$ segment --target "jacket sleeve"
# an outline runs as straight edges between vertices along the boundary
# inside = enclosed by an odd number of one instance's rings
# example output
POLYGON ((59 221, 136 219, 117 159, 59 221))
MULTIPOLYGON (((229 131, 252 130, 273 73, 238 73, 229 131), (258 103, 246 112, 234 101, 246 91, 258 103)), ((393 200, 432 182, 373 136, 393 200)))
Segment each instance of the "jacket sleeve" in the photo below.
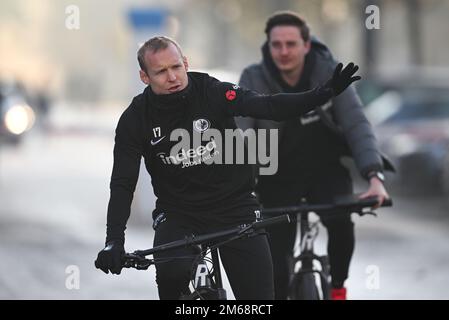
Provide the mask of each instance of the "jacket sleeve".
POLYGON ((299 93, 282 93, 271 95, 264 95, 235 85, 231 83, 221 82, 215 79, 211 84, 209 88, 210 101, 220 108, 223 113, 229 117, 241 116, 280 121, 289 119, 291 117, 303 115, 311 111, 316 107, 325 103, 333 96, 332 90, 319 86, 311 90, 299 93))
MULTIPOLYGON (((235 117, 235 120, 237 127, 243 130, 250 129, 248 128, 256 129, 256 120, 253 118, 249 117, 245 117, 237 116, 239 117, 235 117)), ((244 70, 241 75, 239 82, 239 86, 243 88, 249 89, 253 88, 250 75, 248 71, 248 69, 244 69, 244 70)))
MULTIPOLYGON (((377 147, 377 142, 371 125, 365 115, 363 111, 362 103, 353 85, 351 85, 342 93, 333 99, 333 106, 332 110, 337 124, 340 128, 351 152, 352 156, 361 175, 365 178, 370 171, 377 170, 383 170, 382 160, 377 147)), ((332 74, 334 67, 338 63, 334 61, 329 64, 328 73, 332 74)))
POLYGON ((138 130, 139 126, 139 122, 133 114, 130 106, 122 115, 116 129, 115 142, 113 154, 114 161, 110 185, 110 197, 107 214, 107 229, 106 242, 113 240, 124 240, 124 233, 127 221, 130 215, 130 209, 139 173, 142 150, 142 144, 138 130))

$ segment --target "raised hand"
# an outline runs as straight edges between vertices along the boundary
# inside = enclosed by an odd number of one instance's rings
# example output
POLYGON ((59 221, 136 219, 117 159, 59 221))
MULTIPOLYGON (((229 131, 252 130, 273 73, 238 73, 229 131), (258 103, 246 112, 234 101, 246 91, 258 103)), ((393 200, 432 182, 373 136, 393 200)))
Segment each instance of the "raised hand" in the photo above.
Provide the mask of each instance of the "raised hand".
POLYGON ((340 94, 348 87, 354 82, 359 80, 362 78, 359 76, 353 76, 359 68, 358 66, 351 62, 343 70, 343 64, 341 63, 338 64, 335 69, 332 77, 326 82, 325 87, 329 88, 333 91, 333 95, 336 96, 340 94))

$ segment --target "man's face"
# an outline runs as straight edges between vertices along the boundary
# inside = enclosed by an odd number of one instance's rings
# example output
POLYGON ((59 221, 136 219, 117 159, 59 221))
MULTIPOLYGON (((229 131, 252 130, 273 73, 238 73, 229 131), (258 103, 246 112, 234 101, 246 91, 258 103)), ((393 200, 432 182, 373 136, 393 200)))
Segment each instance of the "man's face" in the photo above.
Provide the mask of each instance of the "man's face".
POLYGON ((156 52, 149 50, 146 51, 144 59, 147 72, 140 70, 140 77, 143 82, 151 87, 152 91, 156 94, 171 94, 183 90, 188 84, 187 68, 188 69, 187 59, 183 57, 175 45, 170 43, 167 48, 161 49, 156 52))
POLYGON ((269 50, 275 64, 280 71, 286 73, 295 71, 303 66, 306 54, 310 51, 310 41, 305 42, 302 37, 299 28, 295 26, 276 26, 270 31, 269 38, 269 50))

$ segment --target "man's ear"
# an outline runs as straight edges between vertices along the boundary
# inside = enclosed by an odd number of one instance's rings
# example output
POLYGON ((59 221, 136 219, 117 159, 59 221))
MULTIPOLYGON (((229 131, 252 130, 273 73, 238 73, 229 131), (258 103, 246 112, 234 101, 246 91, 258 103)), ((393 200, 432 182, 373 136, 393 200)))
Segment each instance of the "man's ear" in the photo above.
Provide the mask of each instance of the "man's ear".
POLYGON ((149 85, 150 81, 149 77, 145 71, 141 70, 139 70, 139 72, 140 78, 143 83, 147 85, 149 85))
POLYGON ((188 66, 188 61, 186 56, 183 56, 182 60, 183 58, 183 63, 185 67, 186 71, 188 71, 189 65, 188 66))
POLYGON ((311 47, 311 41, 309 40, 304 43, 304 44, 306 52, 306 54, 310 51, 311 47))

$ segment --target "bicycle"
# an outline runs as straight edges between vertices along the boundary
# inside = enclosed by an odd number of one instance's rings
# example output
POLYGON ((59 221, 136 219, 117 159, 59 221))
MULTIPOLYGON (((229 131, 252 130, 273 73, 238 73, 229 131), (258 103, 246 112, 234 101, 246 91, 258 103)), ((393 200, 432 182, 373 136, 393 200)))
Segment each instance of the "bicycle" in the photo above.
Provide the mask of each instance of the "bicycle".
POLYGON ((154 259, 147 259, 146 256, 179 248, 190 246, 197 249, 196 258, 192 266, 191 281, 193 289, 190 294, 180 296, 180 300, 226 300, 227 296, 223 285, 220 267, 220 261, 217 249, 222 245, 231 241, 260 234, 258 231, 266 227, 279 223, 286 223, 291 221, 289 215, 281 215, 276 217, 264 219, 260 219, 260 211, 256 210, 256 220, 254 222, 218 232, 205 234, 197 236, 193 235, 146 250, 138 250, 124 255, 122 262, 123 268, 134 268, 140 270, 145 270, 155 263, 160 263, 172 258, 154 259), (211 258, 207 257, 210 252, 211 258))
MULTIPOLYGON (((289 294, 288 298, 291 300, 329 300, 331 287, 330 278, 330 268, 328 256, 326 255, 319 256, 314 253, 314 242, 318 235, 318 228, 319 220, 311 224, 308 213, 313 212, 323 215, 335 215, 332 211, 344 209, 347 212, 356 213, 361 216, 369 214, 376 216, 376 214, 371 208, 377 204, 377 198, 373 198, 359 199, 353 196, 336 199, 333 204, 321 204, 311 205, 304 202, 297 206, 283 207, 264 209, 261 210, 262 214, 268 215, 279 214, 299 215, 300 231, 300 243, 299 250, 294 250, 294 253, 290 260, 290 269, 289 294), (297 269, 298 262, 300 265, 297 269)), ((392 206, 392 199, 387 199, 383 202, 382 207, 392 206)))

